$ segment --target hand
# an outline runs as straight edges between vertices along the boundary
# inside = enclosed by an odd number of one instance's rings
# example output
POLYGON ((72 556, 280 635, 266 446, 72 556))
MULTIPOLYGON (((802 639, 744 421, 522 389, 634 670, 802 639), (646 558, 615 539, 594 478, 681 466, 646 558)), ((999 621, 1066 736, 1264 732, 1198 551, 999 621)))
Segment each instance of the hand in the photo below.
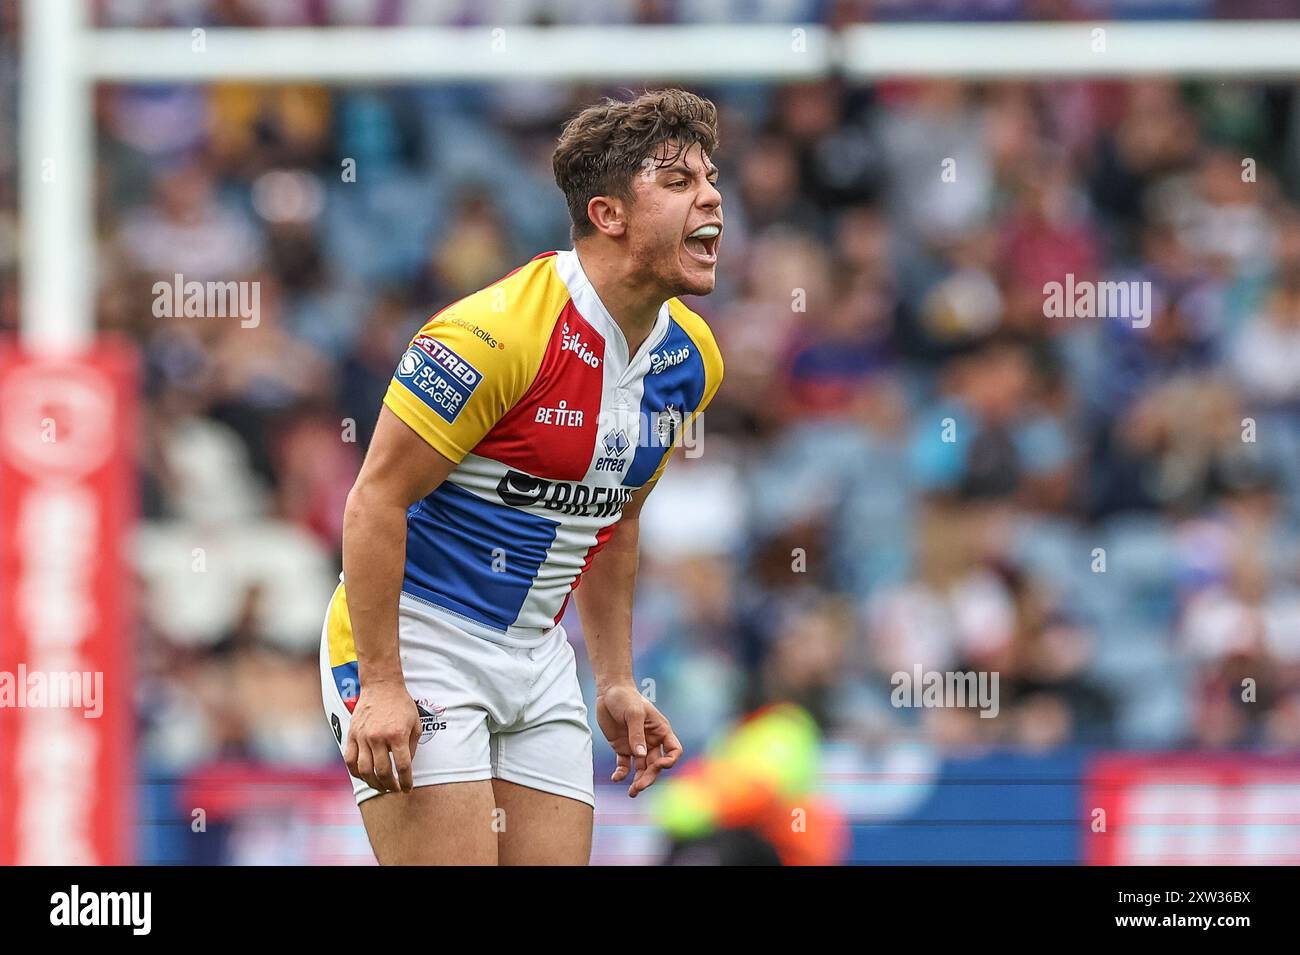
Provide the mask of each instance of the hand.
POLYGON ((660 771, 672 767, 684 751, 668 721, 632 684, 616 684, 598 692, 596 704, 597 722, 617 756, 618 764, 610 779, 616 783, 626 778, 634 758, 636 762, 636 773, 628 792, 629 797, 635 798, 638 793, 652 785, 660 771))
POLYGON ((420 736, 420 723, 418 711, 404 684, 397 682, 370 682, 362 686, 349 729, 344 759, 350 772, 381 793, 401 791, 410 793, 413 789, 412 760, 420 736), (397 768, 397 778, 393 776, 393 762, 397 768))

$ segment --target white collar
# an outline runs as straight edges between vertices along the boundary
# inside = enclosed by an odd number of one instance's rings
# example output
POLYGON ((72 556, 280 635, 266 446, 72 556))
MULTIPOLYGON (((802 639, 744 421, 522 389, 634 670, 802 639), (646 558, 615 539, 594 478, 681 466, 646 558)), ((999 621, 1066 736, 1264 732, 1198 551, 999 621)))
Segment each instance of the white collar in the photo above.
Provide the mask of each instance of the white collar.
MULTIPOLYGON (((628 343, 621 328, 603 303, 582 266, 575 248, 556 253, 556 268, 580 314, 595 325, 606 340, 617 350, 624 366, 628 365, 632 359, 628 352, 628 343)), ((658 312, 654 326, 638 351, 638 355, 656 347, 666 335, 671 319, 669 306, 666 300, 658 312)))

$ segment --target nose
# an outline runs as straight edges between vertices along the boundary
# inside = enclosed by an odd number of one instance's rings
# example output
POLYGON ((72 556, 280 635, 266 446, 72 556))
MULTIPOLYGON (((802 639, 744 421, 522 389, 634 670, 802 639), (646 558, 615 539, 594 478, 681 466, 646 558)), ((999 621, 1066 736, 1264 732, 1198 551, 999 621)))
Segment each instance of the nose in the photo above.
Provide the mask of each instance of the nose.
POLYGON ((715 211, 719 211, 722 203, 722 196, 716 185, 705 179, 704 185, 699 194, 699 204, 702 208, 715 211))

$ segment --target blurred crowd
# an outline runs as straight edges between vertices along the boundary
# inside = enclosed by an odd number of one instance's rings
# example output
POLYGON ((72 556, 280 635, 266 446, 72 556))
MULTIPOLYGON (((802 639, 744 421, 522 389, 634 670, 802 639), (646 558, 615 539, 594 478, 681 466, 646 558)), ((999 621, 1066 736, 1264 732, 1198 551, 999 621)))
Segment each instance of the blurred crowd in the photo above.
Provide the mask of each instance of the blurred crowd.
POLYGON ((549 24, 764 23, 824 23, 834 27, 857 22, 1059 20, 1227 18, 1259 19, 1300 17, 1300 0, 603 0, 599 4, 583 0, 92 0, 97 24, 110 27, 283 26, 395 26, 549 24))
MULTIPOLYGON (((854 88, 832 81, 789 86, 731 85, 700 89, 720 105, 725 232, 716 293, 687 303, 710 321, 726 360, 726 383, 706 415, 702 455, 678 455, 646 507, 635 631, 636 672, 688 747, 698 749, 728 720, 770 700, 802 703, 828 737, 870 747, 911 739, 955 754, 993 745, 1038 752, 1073 743, 1118 747, 1279 749, 1300 744, 1300 97, 1293 86, 1213 82, 893 83, 854 88), (891 706, 892 674, 930 669, 997 671, 1001 714, 891 706), (1045 282, 1149 282, 1152 320, 1046 316, 1045 282)), ((99 328, 139 343, 144 386, 139 533, 136 542, 140 737, 149 766, 177 772, 221 756, 327 766, 339 759, 320 707, 317 650, 326 603, 340 569, 341 514, 397 358, 427 316, 542 251, 569 247, 566 207, 550 176, 550 155, 561 121, 609 89, 532 83, 519 86, 370 89, 246 85, 101 87, 96 91, 99 328), (156 316, 154 282, 184 279, 258 282, 259 320, 156 316)), ((14 142, 0 139, 0 329, 17 325, 14 142)), ((247 4, 102 3, 105 18, 134 9, 247 10, 247 4)), ((0 81, 13 94, 12 58, 0 56, 0 81)), ((572 609, 566 622, 581 656, 581 628, 572 609)))

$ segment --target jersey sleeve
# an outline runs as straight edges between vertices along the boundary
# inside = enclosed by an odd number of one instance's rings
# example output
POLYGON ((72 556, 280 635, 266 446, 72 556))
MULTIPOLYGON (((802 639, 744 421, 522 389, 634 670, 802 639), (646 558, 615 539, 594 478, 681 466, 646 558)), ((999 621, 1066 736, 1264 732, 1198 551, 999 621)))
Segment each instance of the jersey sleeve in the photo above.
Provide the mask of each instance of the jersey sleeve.
POLYGON ((647 484, 652 484, 659 480, 678 447, 699 442, 702 437, 701 423, 698 419, 714 398, 723 380, 724 370, 721 354, 712 333, 700 318, 688 313, 694 320, 686 330, 699 349, 704 367, 704 388, 699 404, 690 413, 679 429, 672 446, 662 459, 647 484))
POLYGON ((383 401, 386 406, 442 455, 458 464, 521 397, 528 386, 528 364, 520 348, 507 348, 506 315, 472 305, 473 298, 454 304, 433 317, 419 330, 400 360, 383 401))

